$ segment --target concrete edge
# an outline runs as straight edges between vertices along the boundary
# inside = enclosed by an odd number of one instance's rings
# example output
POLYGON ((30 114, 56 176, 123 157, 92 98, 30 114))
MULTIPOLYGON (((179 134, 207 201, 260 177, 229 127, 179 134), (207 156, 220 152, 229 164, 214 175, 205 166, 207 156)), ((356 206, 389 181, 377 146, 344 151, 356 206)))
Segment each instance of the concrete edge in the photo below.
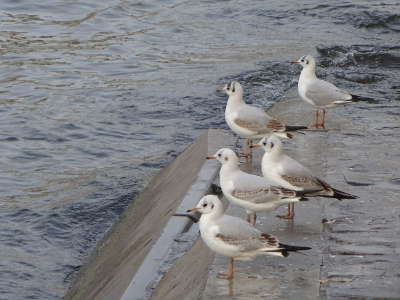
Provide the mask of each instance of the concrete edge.
MULTIPOLYGON (((162 277, 162 273, 166 273, 167 270, 160 271, 168 265, 172 266, 175 263, 170 259, 170 255, 176 237, 184 232, 187 228, 193 224, 190 219, 182 217, 171 217, 158 240, 154 244, 138 270, 121 298, 123 300, 132 300, 147 299, 151 296, 152 290, 150 286, 155 287, 162 277)), ((194 207, 202 196, 208 192, 211 185, 217 174, 219 167, 209 161, 205 161, 198 174, 197 179, 189 189, 178 208, 177 211, 184 212, 188 209, 194 207)), ((183 249, 174 255, 176 260, 185 253, 188 249, 183 249)), ((193 244, 196 241, 192 240, 193 244)))
MULTIPOLYGON (((129 236, 133 238, 131 232, 138 236, 135 247, 131 244, 127 250, 131 252, 137 251, 136 255, 137 259, 135 264, 131 266, 130 274, 125 274, 119 281, 128 281, 117 286, 123 290, 112 295, 116 299, 120 297, 130 282, 130 278, 126 278, 134 275, 141 262, 147 254, 152 245, 161 233, 164 223, 160 221, 159 228, 151 228, 149 232, 141 232, 141 226, 146 226, 146 218, 157 210, 161 218, 166 218, 166 213, 168 219, 176 209, 163 206, 156 208, 152 208, 159 202, 156 198, 154 187, 163 188, 169 184, 168 175, 175 170, 181 168, 187 161, 184 156, 197 148, 202 152, 207 152, 208 133, 205 133, 189 146, 176 158, 153 177, 143 190, 127 208, 120 218, 106 234, 98 244, 93 252, 84 263, 80 271, 76 276, 72 284, 63 299, 106 299, 106 295, 102 293, 105 290, 110 291, 118 288, 113 288, 107 287, 114 278, 111 277, 118 277, 118 268, 127 263, 119 257, 126 248, 126 241, 129 236)), ((202 165, 192 166, 194 175, 189 178, 189 183, 184 186, 190 186, 196 177, 198 168, 202 165)))
POLYGON ((184 250, 176 251, 176 238, 191 226, 191 221, 185 218, 171 217, 176 211, 183 211, 196 204, 200 197, 207 193, 219 169, 219 165, 208 162, 204 159, 206 155, 214 154, 217 149, 233 143, 232 135, 220 130, 210 129, 201 136, 170 164, 159 172, 128 207, 119 220, 99 243, 95 250, 76 277, 74 282, 63 299, 121 299, 146 299, 151 297, 160 280, 166 281, 163 276, 170 269, 175 267, 175 262, 182 256, 187 259, 188 248, 201 249, 201 255, 208 255, 198 238, 198 229, 189 230, 194 237, 184 250), (175 258, 171 262, 171 252, 175 258))

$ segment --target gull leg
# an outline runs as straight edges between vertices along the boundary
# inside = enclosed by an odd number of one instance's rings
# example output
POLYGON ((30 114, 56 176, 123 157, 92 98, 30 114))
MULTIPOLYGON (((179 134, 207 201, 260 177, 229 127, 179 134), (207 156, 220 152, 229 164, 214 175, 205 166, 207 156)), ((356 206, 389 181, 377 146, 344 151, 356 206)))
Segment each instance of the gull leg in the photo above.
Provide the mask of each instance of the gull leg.
POLYGON ((289 203, 288 205, 289 219, 293 219, 294 217, 294 203, 289 203))
POLYGON ((234 258, 230 258, 229 264, 229 268, 227 273, 221 273, 223 272, 218 273, 218 278, 223 279, 229 280, 233 279, 234 275, 234 258))
POLYGON ((321 124, 320 124, 323 129, 325 129, 325 118, 326 110, 324 109, 322 109, 322 120, 321 124))
POLYGON ((315 122, 310 126, 312 127, 319 128, 319 109, 317 109, 315 113, 315 122))
POLYGON ((289 203, 288 206, 288 214, 286 215, 278 215, 277 217, 284 219, 291 220, 295 219, 294 218, 294 203, 289 203))
POLYGON ((255 212, 253 216, 253 221, 252 225, 255 226, 256 224, 257 216, 255 212))
POLYGON ((251 146, 252 144, 252 140, 250 139, 246 139, 246 146, 245 153, 241 155, 240 156, 240 157, 244 157, 246 158, 246 162, 247 162, 252 159, 252 150, 251 146))
POLYGON ((255 212, 247 211, 247 215, 246 220, 247 222, 254 226, 256 222, 256 219, 257 217, 255 212))
POLYGON ((252 158, 252 150, 251 145, 252 147, 252 141, 251 139, 247 139, 248 156, 248 159, 251 160, 252 158))
POLYGON ((257 217, 256 213, 252 213, 250 216, 250 222, 249 222, 251 225, 255 226, 257 217))

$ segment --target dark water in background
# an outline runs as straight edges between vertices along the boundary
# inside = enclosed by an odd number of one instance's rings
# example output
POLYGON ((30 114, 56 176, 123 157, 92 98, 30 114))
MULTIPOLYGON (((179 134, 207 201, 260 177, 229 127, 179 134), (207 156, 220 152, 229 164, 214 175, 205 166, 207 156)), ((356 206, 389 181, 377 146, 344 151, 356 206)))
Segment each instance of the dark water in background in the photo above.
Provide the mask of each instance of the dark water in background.
POLYGON ((1 168, 0 183, 0 299, 57 299, 64 294, 73 275, 99 240, 145 183, 164 165, 207 128, 225 127, 223 117, 225 98, 213 92, 228 80, 235 79, 243 82, 250 102, 267 107, 280 98, 287 90, 295 85, 300 70, 287 62, 308 53, 316 54, 320 63, 318 74, 356 93, 376 98, 381 103, 400 100, 400 7, 397 0, 371 1, 269 1, 102 1, 88 0, 54 1, 2 0, 0 4, 0 164, 1 168))

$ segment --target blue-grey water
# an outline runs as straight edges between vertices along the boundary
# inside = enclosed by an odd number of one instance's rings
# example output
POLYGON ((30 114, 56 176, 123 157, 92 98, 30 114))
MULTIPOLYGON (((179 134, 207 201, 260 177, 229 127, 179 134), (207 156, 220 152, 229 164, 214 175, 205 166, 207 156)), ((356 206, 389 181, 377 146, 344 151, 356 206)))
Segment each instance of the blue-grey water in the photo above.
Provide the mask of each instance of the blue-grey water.
POLYGON ((295 84, 300 70, 287 62, 309 53, 317 55, 320 75, 353 92, 375 98, 380 103, 400 101, 400 6, 398 0, 369 1, 287 0, 257 1, 201 0, 197 1, 169 0, 130 1, 126 0, 75 0, 55 1, 1 0, 0 5, 0 209, 0 299, 59 299, 64 295, 73 277, 96 244, 138 192, 160 168, 171 160, 207 128, 225 128, 223 117, 225 97, 216 94, 214 90, 232 79, 240 80, 245 87, 248 101, 267 108, 295 84))

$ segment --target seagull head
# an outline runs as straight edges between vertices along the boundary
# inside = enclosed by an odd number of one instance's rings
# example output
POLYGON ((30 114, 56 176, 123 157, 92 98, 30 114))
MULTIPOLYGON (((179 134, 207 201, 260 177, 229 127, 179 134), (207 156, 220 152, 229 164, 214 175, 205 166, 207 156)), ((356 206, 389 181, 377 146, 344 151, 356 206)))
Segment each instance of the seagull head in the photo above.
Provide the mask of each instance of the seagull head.
POLYGON ((316 63, 314 57, 310 55, 305 55, 307 56, 302 56, 301 58, 296 61, 293 61, 292 64, 299 64, 304 68, 310 67, 311 66, 315 68, 316 63))
POLYGON ((219 161, 222 165, 229 164, 234 165, 238 165, 239 163, 239 159, 235 152, 232 150, 228 148, 220 148, 215 154, 211 156, 208 156, 207 159, 215 159, 219 161))
POLYGON ((223 92, 230 96, 237 95, 243 96, 243 89, 240 83, 236 81, 232 81, 224 86, 224 87, 217 90, 219 92, 223 92))
POLYGON ((201 198, 201 199, 195 208, 189 209, 188 212, 198 211, 202 214, 209 214, 215 212, 223 211, 222 203, 221 202, 216 195, 207 195, 201 198))
POLYGON ((280 139, 275 135, 274 134, 269 137, 266 137, 262 138, 258 144, 253 145, 253 148, 260 147, 262 147, 265 151, 267 153, 278 153, 281 151, 282 147, 282 143, 280 139))

